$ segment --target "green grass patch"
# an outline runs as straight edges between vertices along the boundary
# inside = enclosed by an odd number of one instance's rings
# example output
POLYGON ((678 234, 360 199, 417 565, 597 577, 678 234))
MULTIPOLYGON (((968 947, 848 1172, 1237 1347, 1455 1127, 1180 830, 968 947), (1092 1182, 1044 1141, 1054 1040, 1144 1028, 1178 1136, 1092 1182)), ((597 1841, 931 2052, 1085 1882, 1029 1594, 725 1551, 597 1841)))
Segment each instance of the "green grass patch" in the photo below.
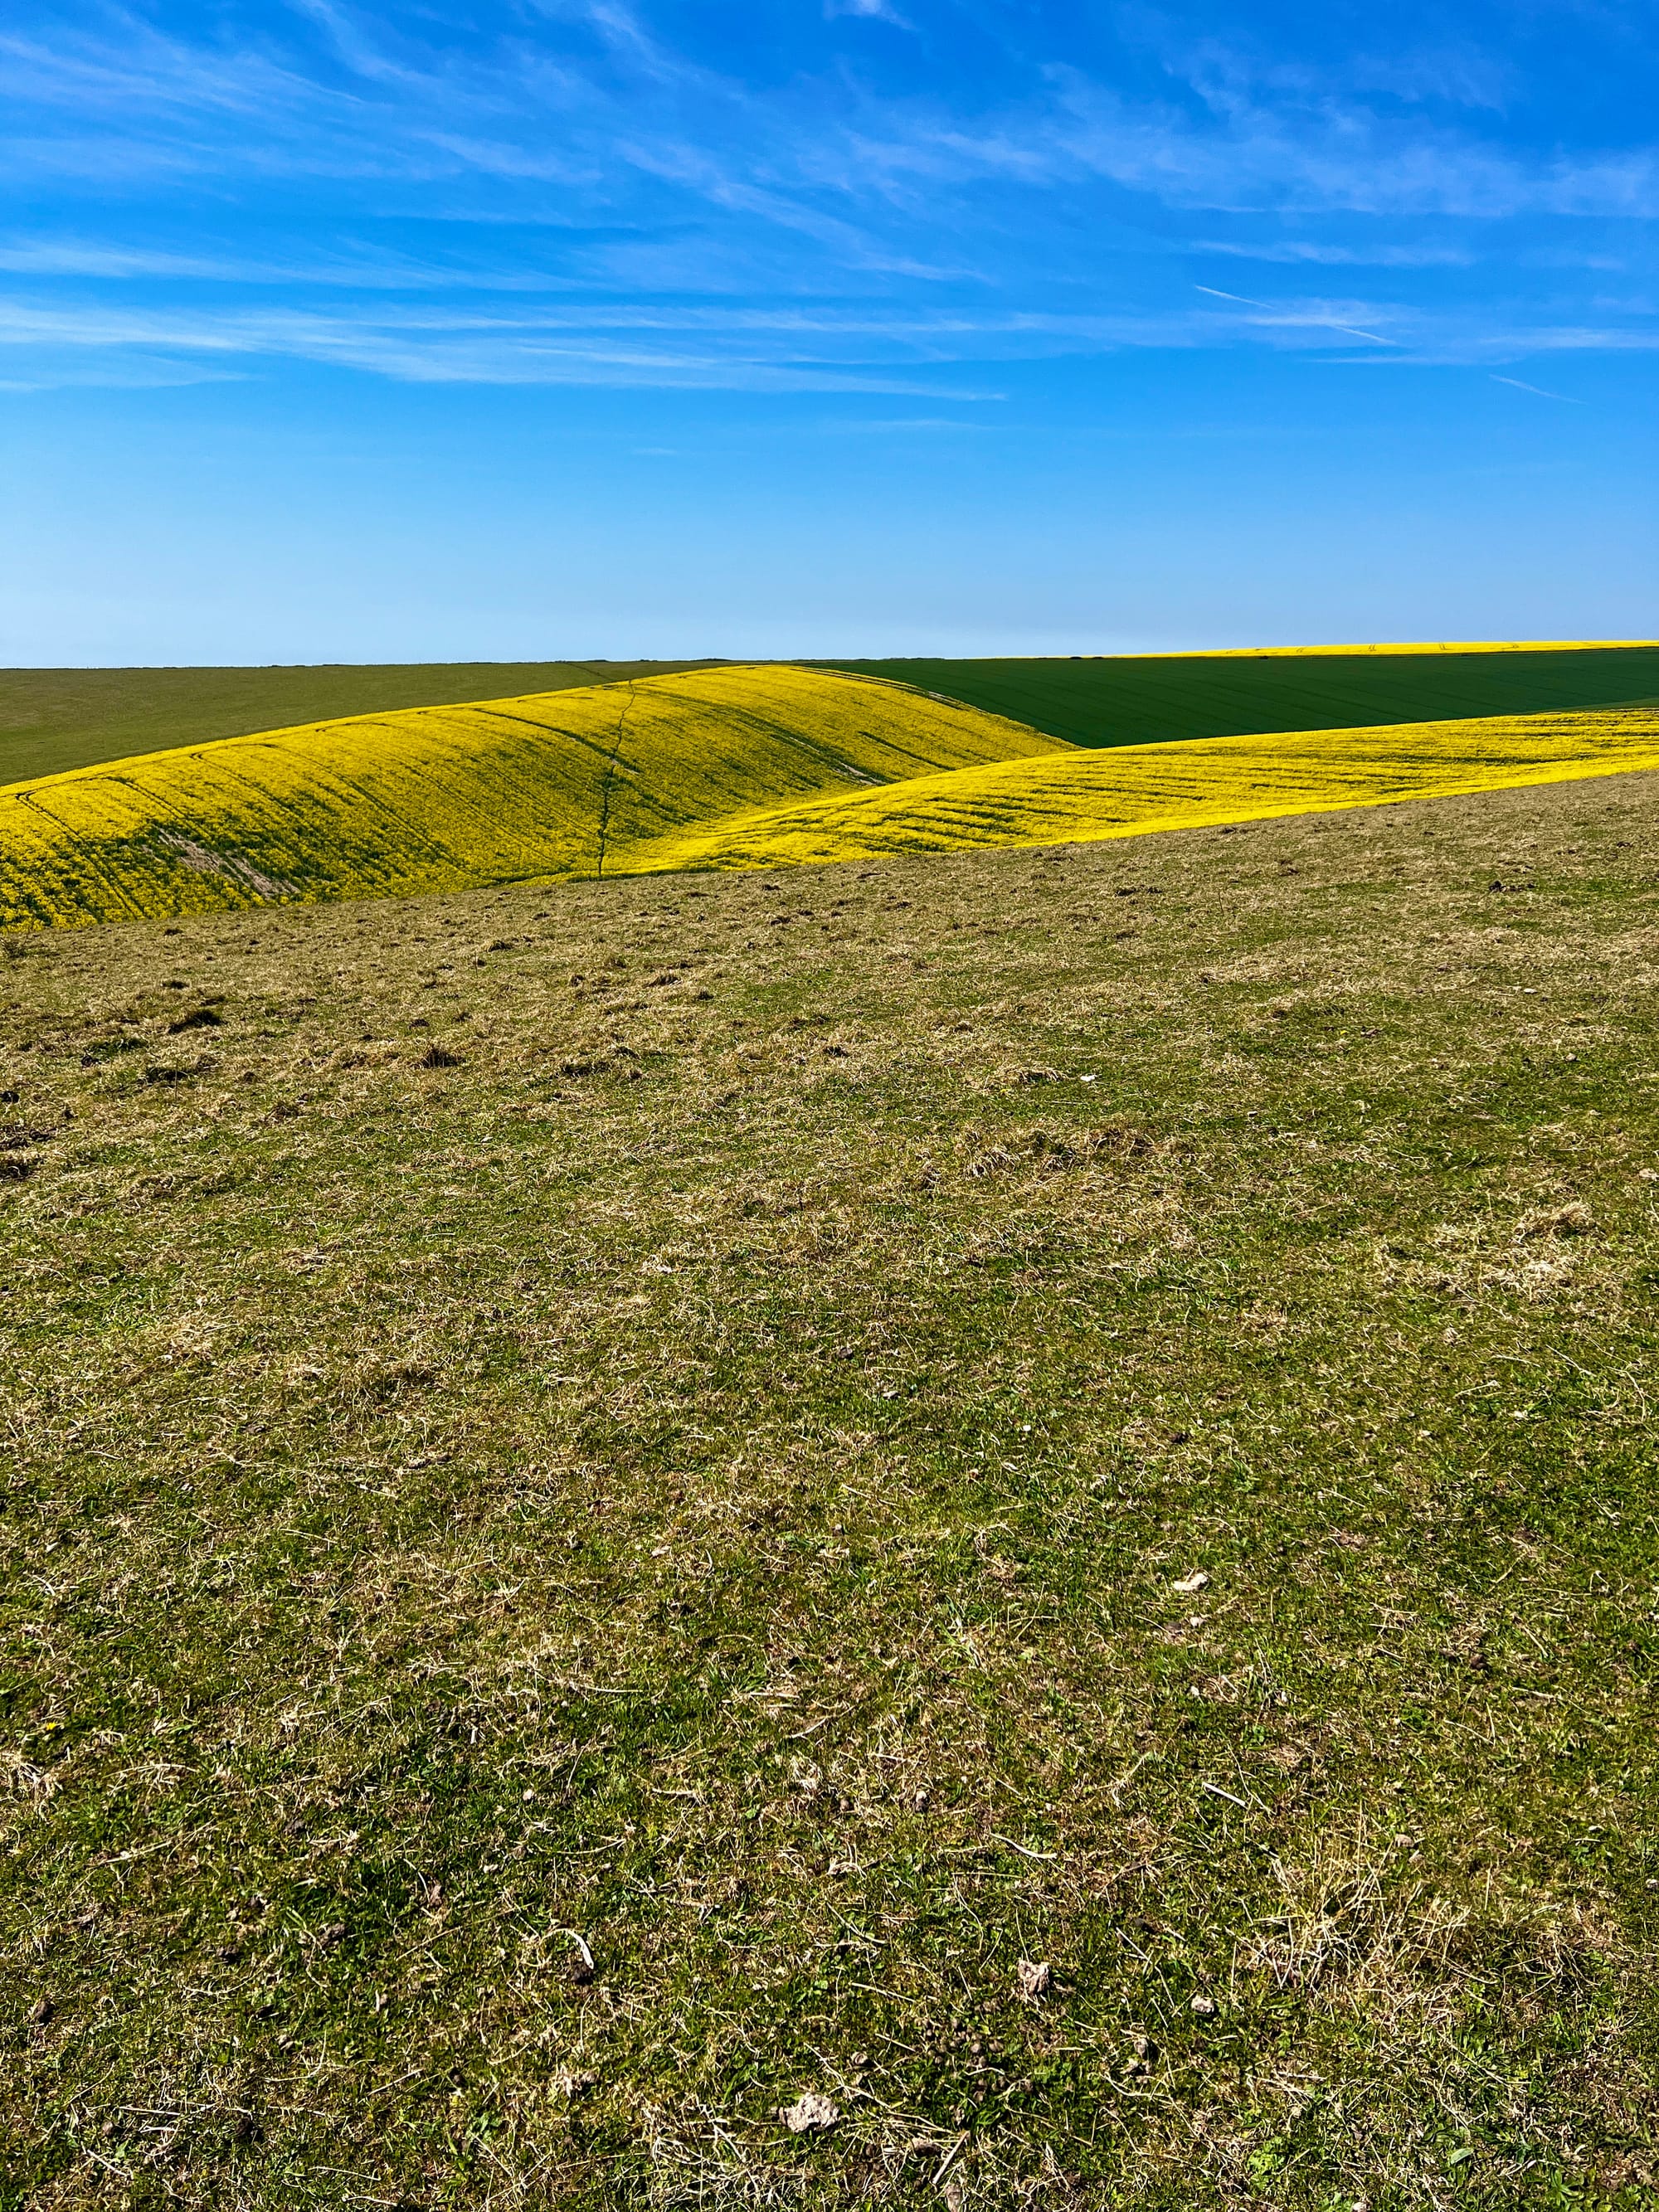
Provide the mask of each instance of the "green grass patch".
POLYGON ((1009 717, 1078 745, 1097 747, 1206 737, 1360 726, 1647 702, 1659 699, 1659 647, 1645 646, 1414 654, 1358 652, 1261 656, 1133 656, 1060 659, 848 660, 819 664, 901 682, 1009 717))
POLYGON ((1650 781, 1634 778, 1054 851, 933 855, 794 874, 647 879, 240 915, 9 940, 0 967, 0 1415, 8 1444, 0 1620, 7 1806, 0 1842, 0 2202, 8 2206, 903 2206, 1628 2207, 1652 2203, 1659 1872, 1652 1720, 1659 1564, 1653 1468, 1659 1112, 1652 934, 1659 866, 1650 781), (810 2093, 836 2118, 797 2135, 778 2116, 810 2093))

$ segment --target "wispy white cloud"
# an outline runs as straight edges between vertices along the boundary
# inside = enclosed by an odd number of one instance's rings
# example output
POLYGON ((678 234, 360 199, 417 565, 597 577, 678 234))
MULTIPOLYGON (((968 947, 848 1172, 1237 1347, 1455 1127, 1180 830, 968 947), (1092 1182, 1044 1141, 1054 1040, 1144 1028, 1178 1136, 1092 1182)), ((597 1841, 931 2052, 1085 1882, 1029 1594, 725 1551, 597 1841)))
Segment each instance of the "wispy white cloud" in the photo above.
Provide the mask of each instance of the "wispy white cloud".
POLYGON ((827 20, 848 17, 882 21, 896 27, 909 30, 915 27, 888 0, 824 0, 823 12, 827 20))
MULTIPOLYGON (((1273 304, 1200 284, 1193 289, 1207 296, 1249 308, 1252 312, 1248 320, 1259 328, 1328 331, 1346 337, 1357 337, 1371 343, 1391 345, 1396 341, 1358 326, 1353 316, 1369 313, 1365 308, 1355 309, 1352 305, 1312 301, 1291 301, 1273 304)), ((1369 319, 1376 319, 1372 310, 1369 319)))
POLYGON ((101 354, 75 361, 56 360, 31 374, 0 375, 0 391, 21 395, 82 388, 140 391, 163 390, 246 381, 242 373, 168 358, 151 360, 137 354, 101 354))
MULTIPOLYGON (((25 301, 0 301, 0 350, 30 356, 29 381, 85 380, 88 356, 143 362, 147 375, 204 360, 247 374, 261 362, 307 361, 415 383, 552 385, 859 394, 974 404, 1000 396, 981 377, 994 364, 1147 349, 1191 350, 1225 346, 1319 353, 1342 361, 1354 339, 1402 361, 1493 366, 1550 351, 1603 349, 1634 343, 1632 334, 1580 325, 1487 331, 1466 320, 1395 312, 1388 329, 1373 329, 1377 303, 1312 299, 1267 302, 1210 291, 1218 306, 1151 313, 960 313, 591 302, 526 311, 449 310, 435 305, 344 309, 256 307, 211 310, 25 301)), ((1638 341, 1659 348, 1659 329, 1638 341)))
POLYGON ((0 271, 33 276, 105 278, 161 278, 221 282, 232 275, 236 265, 200 256, 64 239, 37 239, 0 241, 0 271))
MULTIPOLYGON (((414 308, 376 317, 283 309, 208 312, 57 305, 0 301, 0 348, 33 354, 32 385, 52 381, 54 361, 64 365, 61 380, 86 380, 85 356, 140 356, 152 365, 180 356, 253 362, 292 359, 363 370, 411 383, 557 384, 689 389, 861 393, 972 404, 996 394, 958 380, 942 386, 926 371, 953 358, 962 333, 948 324, 840 323, 825 317, 618 309, 586 317, 456 314, 414 308)), ((1012 331, 991 351, 1025 350, 1012 331)))
POLYGON ((313 289, 350 291, 439 292, 464 289, 498 292, 544 292, 572 287, 572 276, 536 267, 522 258, 512 264, 448 264, 368 249, 355 256, 282 261, 243 255, 205 256, 158 248, 63 237, 18 238, 0 240, 0 273, 40 277, 84 278, 119 282, 313 289))
POLYGON ((1571 404, 1581 404, 1584 403, 1557 392, 1551 392, 1531 383, 1508 375, 1493 373, 1492 380, 1535 397, 1571 404))
MULTIPOLYGON (((674 50, 623 6, 542 6, 546 19, 587 32, 599 59, 518 36, 422 43, 422 17, 388 15, 328 0, 295 0, 295 15, 316 29, 322 51, 312 59, 247 40, 216 44, 167 37, 134 16, 112 14, 51 39, 0 34, 0 70, 15 113, 35 110, 75 125, 52 143, 61 161, 77 151, 97 161, 99 140, 115 119, 125 158, 329 175, 428 176, 454 168, 607 190, 635 169, 727 204, 736 191, 750 213, 799 222, 791 195, 834 185, 843 200, 899 179, 1012 176, 1056 183, 1090 174, 1180 206, 1497 215, 1526 210, 1615 215, 1659 212, 1659 155, 1650 148, 1532 159, 1442 122, 1377 109, 1284 65, 1254 72, 1214 47, 1186 58, 1192 101, 1133 96, 1059 61, 1002 100, 964 109, 804 82, 764 94, 674 50)), ((891 19, 890 0, 835 0, 843 13, 891 19)), ((11 159, 40 157, 46 141, 22 136, 11 159)))
POLYGON ((1659 153, 1652 149, 1530 161, 1442 125, 1381 115, 1352 102, 1328 102, 1307 111, 1239 101, 1218 116, 1200 118, 1173 106, 1138 106, 1110 89, 1066 71, 1058 87, 1056 127, 1048 142, 1051 158, 1176 204, 1195 208, 1401 216, 1441 215, 1487 220, 1523 214, 1659 216, 1659 153))
POLYGON ((1194 240, 1191 249, 1194 252, 1291 265, 1351 266, 1413 270, 1437 268, 1466 268, 1473 265, 1477 257, 1467 248, 1447 246, 1371 243, 1331 244, 1304 240, 1218 241, 1210 238, 1194 240))
MULTIPOLYGON (((109 0, 58 0, 51 25, 0 34, 0 92, 21 125, 0 149, 0 170, 49 200, 55 188, 139 210, 123 237, 19 236, 0 242, 0 272, 78 295, 21 307, 66 318, 58 337, 27 340, 78 358, 94 347, 313 359, 404 379, 657 380, 890 390, 914 368, 1153 344, 1388 349, 1410 358, 1522 359, 1528 351, 1646 344, 1640 317, 1556 291, 1528 314, 1514 297, 1415 298, 1417 272, 1481 267, 1478 228, 1527 217, 1605 222, 1659 213, 1659 153, 1650 148, 1532 152, 1500 130, 1508 64, 1457 46, 1351 64, 1344 78, 1158 31, 1160 76, 1119 82, 1032 50, 1036 32, 977 0, 978 19, 1006 31, 1010 68, 996 80, 900 94, 872 88, 841 58, 854 42, 822 30, 823 64, 750 82, 683 51, 625 0, 483 0, 467 16, 305 0, 242 28, 232 0, 199 37, 170 34, 109 0), (1189 252, 1286 269, 1392 271, 1395 297, 1308 298, 1293 274, 1281 300, 1198 288, 1215 306, 1185 305, 1189 252), (458 318, 380 312, 376 296, 443 300, 571 296, 568 311, 458 318), (211 287, 282 288, 308 312, 197 312, 195 293, 211 287), (143 336, 113 307, 118 289, 168 302, 143 336), (257 251, 246 213, 269 206, 257 251), (1146 245, 1154 208, 1165 275, 1146 245), (930 294, 958 311, 919 313, 930 294), (1139 221, 1134 252, 1111 249, 1139 221)), ((930 1, 828 0, 830 12, 927 27, 930 1)))
POLYGON ((981 434, 988 427, 986 422, 966 421, 957 417, 905 416, 888 418, 872 418, 848 416, 825 421, 814 426, 818 431, 830 434, 861 434, 896 435, 944 434, 981 434))

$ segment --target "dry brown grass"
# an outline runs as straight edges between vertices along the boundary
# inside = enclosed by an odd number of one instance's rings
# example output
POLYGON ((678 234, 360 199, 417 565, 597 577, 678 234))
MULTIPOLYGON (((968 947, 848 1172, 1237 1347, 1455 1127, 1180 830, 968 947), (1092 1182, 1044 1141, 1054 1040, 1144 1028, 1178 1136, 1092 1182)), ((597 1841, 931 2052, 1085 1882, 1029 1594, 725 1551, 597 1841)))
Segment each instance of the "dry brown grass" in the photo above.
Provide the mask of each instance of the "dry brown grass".
POLYGON ((12 2205, 285 2205, 1636 2206, 1651 2196, 1654 1528, 1650 1440, 1656 1127, 1650 799, 1636 781, 1112 847, 299 911, 34 940, 0 969, 0 1103, 5 1303, 0 1425, 8 1443, 1 2135, 12 2205), (835 2128, 792 2136, 776 2114, 809 2089, 840 2108, 835 2128), (1020 1995, 1019 1961, 1052 1965, 1046 1994, 1020 1995))

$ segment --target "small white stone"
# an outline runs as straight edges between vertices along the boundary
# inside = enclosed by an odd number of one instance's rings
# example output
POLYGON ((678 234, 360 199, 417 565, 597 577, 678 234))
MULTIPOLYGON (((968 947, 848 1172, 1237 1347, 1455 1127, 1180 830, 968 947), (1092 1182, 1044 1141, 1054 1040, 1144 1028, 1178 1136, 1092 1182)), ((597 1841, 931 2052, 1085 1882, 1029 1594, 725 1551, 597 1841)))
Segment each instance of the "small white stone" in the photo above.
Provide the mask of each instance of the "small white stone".
POLYGON ((1048 1994, 1052 1984, 1052 1971, 1048 1963, 1020 1960, 1016 1968, 1016 1982, 1019 1995, 1029 2002, 1048 1994))
POLYGON ((815 2130, 826 2130, 835 2126, 842 2117, 839 2110, 830 2100, 817 2093, 805 2092, 791 2106, 779 2108, 779 2116, 791 2133, 800 2134, 815 2130))

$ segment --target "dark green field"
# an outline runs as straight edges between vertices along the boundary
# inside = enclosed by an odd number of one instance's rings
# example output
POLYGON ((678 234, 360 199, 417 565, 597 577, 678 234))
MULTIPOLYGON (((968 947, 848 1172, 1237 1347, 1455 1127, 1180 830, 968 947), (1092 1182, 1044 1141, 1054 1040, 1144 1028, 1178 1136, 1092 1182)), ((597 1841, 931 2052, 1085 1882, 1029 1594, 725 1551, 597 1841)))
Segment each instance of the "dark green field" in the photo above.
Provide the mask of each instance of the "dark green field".
POLYGON ((1647 702, 1659 697, 1659 646, 1407 656, 1337 653, 1256 659, 1211 656, 1032 659, 849 660, 814 664, 898 681, 1009 717, 1079 745, 1097 747, 1194 738, 1341 727, 1647 702))
POLYGON ((94 669, 0 669, 0 786, 139 753, 345 715, 525 695, 706 665, 707 662, 553 662, 94 669))
POLYGON ((1078 847, 267 911, 5 940, 0 1013, 0 2205, 9 2212, 1642 2212, 1659 2192, 1659 1752, 1656 1747, 1659 1346, 1659 825, 1650 776, 1078 847), (797 2135, 778 2116, 810 2092, 839 2118, 797 2135))

